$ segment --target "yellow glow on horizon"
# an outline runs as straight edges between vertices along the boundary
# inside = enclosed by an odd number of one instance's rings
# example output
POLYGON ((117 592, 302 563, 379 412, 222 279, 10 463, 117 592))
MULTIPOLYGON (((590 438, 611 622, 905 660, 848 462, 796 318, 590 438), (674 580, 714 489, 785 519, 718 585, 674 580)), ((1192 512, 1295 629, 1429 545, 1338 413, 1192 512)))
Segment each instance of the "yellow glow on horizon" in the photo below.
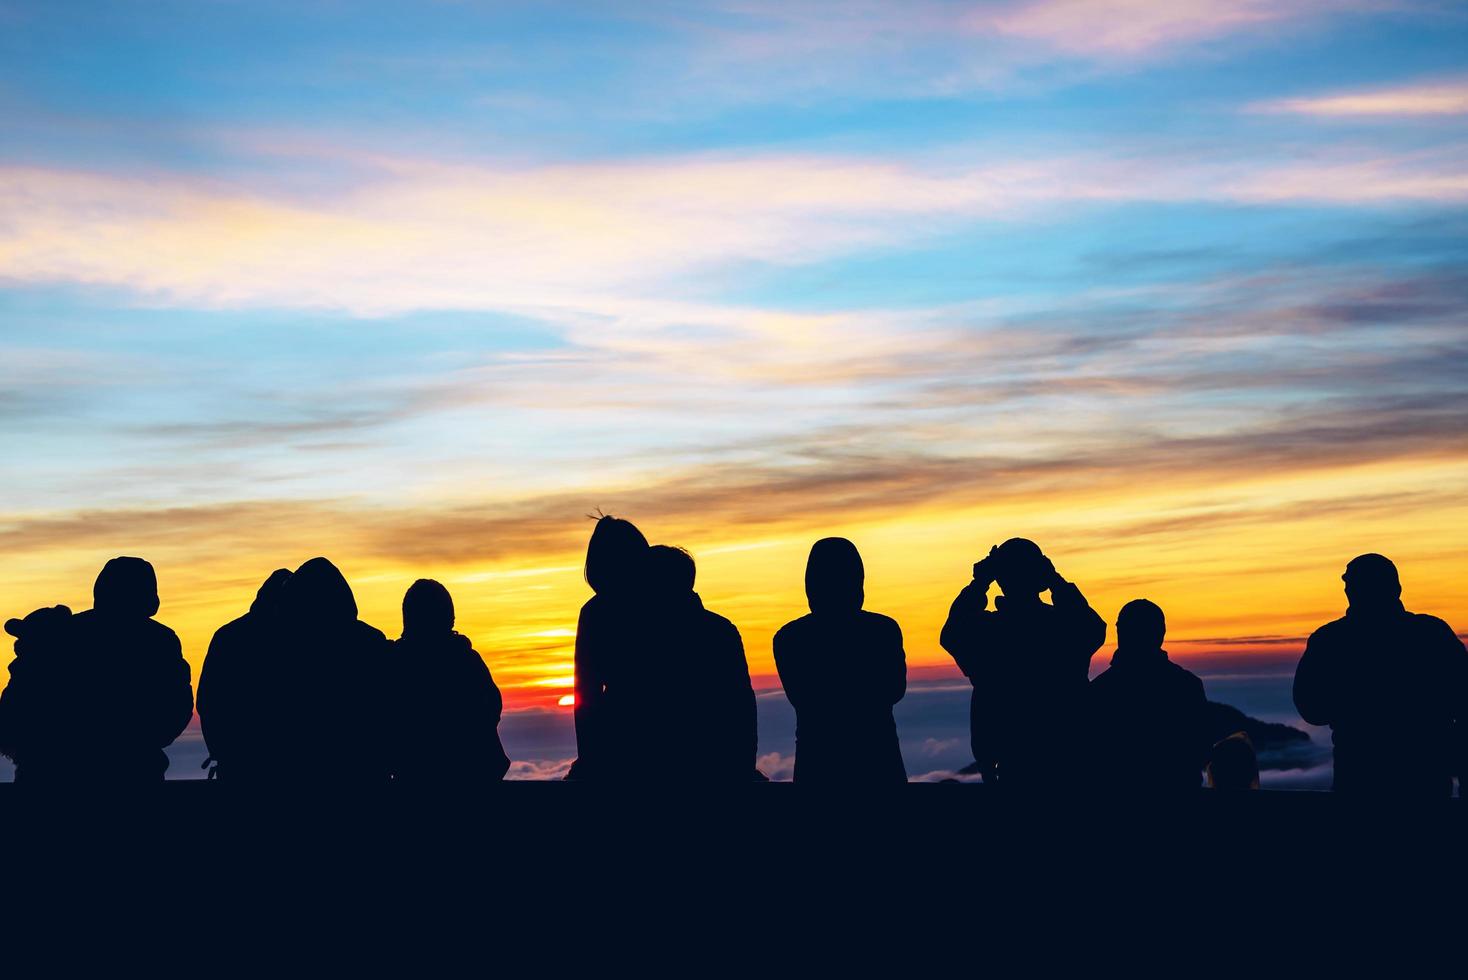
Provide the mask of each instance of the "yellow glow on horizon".
MULTIPOLYGON (((911 507, 863 513, 792 514, 756 528, 705 521, 701 515, 660 517, 628 513, 655 542, 683 545, 698 561, 698 589, 707 607, 731 619, 741 631, 753 676, 773 678, 770 638, 781 625, 807 612, 802 584, 809 544, 828 534, 851 537, 862 551, 867 571, 867 608, 893 616, 903 628, 909 663, 916 667, 949 664, 936 639, 949 604, 989 545, 1018 534, 1038 541, 1108 622, 1125 601, 1145 596, 1164 606, 1171 650, 1206 654, 1227 637, 1301 637, 1345 609, 1339 576, 1346 560, 1367 550, 1386 553, 1400 565, 1408 608, 1440 615, 1461 631, 1468 626, 1468 494, 1468 459, 1429 458, 1326 470, 1246 473, 1224 482, 1215 474, 1152 476, 1133 485, 1063 486, 1025 496, 975 492, 973 501, 942 499, 911 507)), ((352 536, 326 526, 308 550, 333 557, 355 587, 362 618, 396 637, 403 590, 418 577, 437 577, 455 596, 459 630, 472 639, 504 691, 508 708, 557 705, 573 685, 572 644, 579 609, 590 593, 580 574, 587 523, 570 513, 566 525, 577 533, 564 548, 423 568, 375 557, 352 536)), ((309 558, 295 540, 245 539, 239 548, 200 549, 186 538, 122 542, 104 552, 69 547, 38 548, 6 564, 7 617, 56 601, 87 609, 92 578, 108 556, 139 553, 157 565, 164 602, 158 618, 178 631, 196 678, 212 631, 245 611, 268 570, 309 558)))

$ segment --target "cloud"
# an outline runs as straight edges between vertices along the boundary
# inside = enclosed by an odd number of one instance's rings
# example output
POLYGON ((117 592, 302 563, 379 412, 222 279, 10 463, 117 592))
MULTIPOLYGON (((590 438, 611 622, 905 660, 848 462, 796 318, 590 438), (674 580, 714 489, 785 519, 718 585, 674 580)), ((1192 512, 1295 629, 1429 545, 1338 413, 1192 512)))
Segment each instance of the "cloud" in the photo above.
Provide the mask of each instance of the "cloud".
POLYGON ((788 755, 777 752, 769 752, 759 756, 756 761, 756 768, 772 781, 782 782, 794 780, 794 755, 788 755))
POLYGON ((1357 12, 1379 12, 1395 5, 1381 0, 1178 0, 1168 3, 1139 0, 916 0, 898 5, 876 2, 737 0, 690 9, 685 5, 640 4, 639 13, 673 33, 682 43, 647 60, 646 97, 632 101, 632 111, 668 111, 690 103, 781 101, 803 104, 825 97, 852 98, 854 94, 940 98, 973 92, 1064 86, 1105 70, 1126 69, 1213 43, 1269 35, 1357 12))
POLYGON ((1254 104, 1251 108, 1258 112, 1304 115, 1327 118, 1448 116, 1468 114, 1468 78, 1451 78, 1432 81, 1422 81, 1399 85, 1355 90, 1327 95, 1273 100, 1254 104))
POLYGON ((504 778, 511 781, 534 780, 563 780, 567 774, 574 759, 554 759, 514 760, 504 778))
POLYGON ((695 158, 625 164, 551 166, 528 170, 391 162, 374 180, 332 197, 296 200, 175 177, 147 179, 11 167, 0 170, 0 201, 8 218, 0 228, 0 267, 11 282, 64 281, 118 285, 169 302, 222 307, 249 305, 345 308, 369 314, 414 309, 508 309, 566 305, 556 297, 567 295, 586 305, 602 291, 642 286, 716 263, 733 261, 802 262, 888 239, 890 221, 916 216, 970 215, 1002 211, 1048 175, 1023 164, 943 177, 883 162, 808 158, 752 159, 695 158))
POLYGON ((1363 2, 1332 3, 1321 0, 1174 0, 1160 3, 1153 0, 1030 0, 1022 3, 980 8, 967 21, 974 30, 1003 34, 1039 42, 1068 53, 1103 59, 1134 59, 1260 29, 1286 22, 1381 7, 1363 2))
POLYGON ((701 274, 742 264, 799 265, 871 249, 914 243, 981 221, 1009 221, 1066 204, 1114 204, 1141 201, 1382 203, 1468 199, 1468 176, 1459 153, 1443 151, 1429 158, 1327 158, 1306 164, 1199 158, 1085 156, 1007 160, 976 157, 965 167, 832 156, 700 156, 517 168, 383 159, 336 193, 303 198, 167 173, 145 178, 24 167, 0 167, 0 268, 11 283, 69 282, 123 287, 158 303, 211 308, 252 307, 332 308, 372 315, 424 309, 493 310, 602 318, 687 289, 701 274))
POLYGON ((1460 202, 1468 199, 1468 165, 1457 148, 1449 152, 1424 158, 1396 157, 1361 160, 1322 160, 1296 165, 1269 168, 1257 174, 1242 177, 1230 184, 1227 192, 1240 201, 1256 203, 1311 202, 1342 205, 1421 201, 1460 202))

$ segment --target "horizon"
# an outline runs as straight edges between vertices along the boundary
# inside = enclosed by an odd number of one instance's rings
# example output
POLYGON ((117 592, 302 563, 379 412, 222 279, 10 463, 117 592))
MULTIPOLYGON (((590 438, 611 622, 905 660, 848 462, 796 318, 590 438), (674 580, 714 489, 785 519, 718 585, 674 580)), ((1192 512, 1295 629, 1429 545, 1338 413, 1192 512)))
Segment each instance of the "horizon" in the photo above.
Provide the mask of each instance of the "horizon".
POLYGON ((589 515, 605 511, 694 554, 704 603, 739 626, 757 686, 773 680, 772 633, 805 612, 804 559, 818 537, 851 537, 866 561, 867 608, 896 618, 918 677, 952 668, 936 639, 949 604, 993 543, 1033 538, 1108 622, 1134 597, 1165 609, 1173 658, 1214 677, 1278 672, 1314 629, 1344 612, 1341 570, 1358 553, 1382 552, 1400 567, 1407 608, 1468 628, 1468 64, 1468 11, 1448 3, 1077 0, 843 5, 808 0, 641 4, 622 12, 587 4, 153 4, 138 8, 0 1, 0 423, 11 462, 0 526, 2 617, 57 603, 88 609, 96 571, 118 554, 148 558, 196 681, 212 631, 243 613, 270 570, 327 555, 350 579, 364 620, 397 637, 403 591, 418 577, 441 580, 513 711, 567 708, 589 515))

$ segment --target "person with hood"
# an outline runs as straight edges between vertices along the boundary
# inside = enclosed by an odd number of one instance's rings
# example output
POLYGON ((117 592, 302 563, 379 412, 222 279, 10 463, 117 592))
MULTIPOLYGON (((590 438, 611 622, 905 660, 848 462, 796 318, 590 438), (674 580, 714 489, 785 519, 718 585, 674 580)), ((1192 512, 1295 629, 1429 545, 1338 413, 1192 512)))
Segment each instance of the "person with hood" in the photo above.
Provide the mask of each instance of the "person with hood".
POLYGON ((280 615, 285 589, 292 573, 287 569, 275 569, 260 587, 248 612, 217 630, 209 646, 198 683, 197 707, 202 733, 214 767, 210 776, 227 779, 236 774, 244 781, 269 769, 272 755, 260 751, 269 738, 262 735, 261 726, 274 724, 261 709, 270 699, 269 687, 278 682, 277 667, 272 653, 281 628, 280 615))
POLYGON ((1084 717, 1090 659, 1105 641, 1106 623, 1093 611, 1077 587, 1060 576, 1035 542, 1015 537, 991 549, 989 555, 974 565, 973 580, 954 600, 939 640, 974 686, 971 704, 971 740, 976 766, 987 782, 1047 789, 1060 788, 1083 760, 1078 744, 1084 717), (1003 593, 988 609, 988 589, 997 582, 1003 593), (1039 597, 1047 589, 1052 596, 1049 604, 1039 597))
POLYGON ((859 783, 902 783, 907 780, 892 709, 906 690, 906 668, 902 634, 895 619, 864 610, 864 565, 856 546, 848 539, 832 537, 816 541, 809 554, 804 583, 811 613, 785 625, 773 639, 774 660, 786 695, 797 714, 795 781, 812 784, 859 783))
POLYGON ((602 764, 611 751, 612 734, 607 721, 607 678, 616 665, 639 657, 643 628, 641 617, 644 565, 650 545, 641 531, 630 521, 605 515, 596 521, 588 546, 583 575, 594 594, 580 609, 575 638, 574 667, 574 717, 578 756, 565 778, 575 780, 596 780, 610 775, 602 764))
POLYGON ((23 671, 13 707, 19 728, 7 738, 17 752, 17 781, 125 785, 161 781, 169 763, 163 750, 185 729, 194 712, 191 674, 176 633, 153 618, 160 606, 156 574, 150 563, 132 556, 109 560, 94 582, 93 608, 72 616, 50 615, 44 638, 33 634, 24 641, 37 640, 36 649, 24 653, 36 669, 23 671))
POLYGON ((754 779, 757 744, 756 704, 740 634, 730 621, 706 609, 695 590, 696 566, 688 552, 668 546, 650 547, 645 560, 646 595, 638 656, 620 659, 609 673, 605 694, 614 750, 609 769, 620 780, 648 779, 651 760, 657 762, 658 780, 710 784, 744 783, 754 779))
POLYGON ((391 754, 394 779, 402 782, 447 784, 458 781, 491 782, 501 780, 511 765, 496 731, 504 702, 488 668, 467 637, 454 631, 455 615, 451 594, 437 580, 419 579, 407 591, 403 600, 403 630, 401 638, 391 644, 389 686, 393 703, 394 731, 391 754))
POLYGON ((1334 790, 1347 794, 1425 797, 1451 795, 1454 771, 1463 776, 1458 749, 1468 717, 1468 651, 1450 626, 1436 617, 1406 611, 1401 599, 1402 588, 1396 565, 1380 554, 1364 554, 1349 561, 1342 577, 1348 602, 1345 616, 1321 627, 1310 636, 1294 677, 1293 700, 1302 718, 1310 724, 1331 727, 1334 750, 1334 790))
POLYGON ((328 559, 316 557, 301 565, 284 584, 268 666, 272 678, 255 709, 263 721, 255 730, 249 777, 299 785, 363 785, 388 780, 391 771, 388 757, 387 640, 382 632, 359 620, 353 592, 343 575, 328 559))
POLYGON ((1087 741, 1093 750, 1091 776, 1098 789, 1149 792, 1198 789, 1212 743, 1206 697, 1202 681, 1191 672, 1171 661, 1162 645, 1167 627, 1162 609, 1144 598, 1126 603, 1116 620, 1118 646, 1109 668, 1089 683, 1089 729, 1087 741))

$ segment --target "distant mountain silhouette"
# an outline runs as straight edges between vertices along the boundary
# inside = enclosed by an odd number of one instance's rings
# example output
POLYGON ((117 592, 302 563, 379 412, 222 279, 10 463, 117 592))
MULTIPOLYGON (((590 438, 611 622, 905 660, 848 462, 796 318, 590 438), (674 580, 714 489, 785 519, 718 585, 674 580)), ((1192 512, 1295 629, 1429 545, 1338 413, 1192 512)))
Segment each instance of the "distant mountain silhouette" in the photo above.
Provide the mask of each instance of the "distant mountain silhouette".
MULTIPOLYGON (((1307 731, 1290 725, 1268 722, 1250 716, 1230 705, 1209 701, 1207 705, 1210 738, 1216 742, 1236 732, 1243 731, 1248 735, 1259 755, 1259 765, 1262 770, 1296 769, 1313 764, 1323 757, 1325 749, 1316 745, 1307 731)), ((961 775, 974 775, 980 771, 978 764, 974 763, 959 770, 961 775)))
POLYGON ((1249 716, 1235 707, 1222 703, 1209 701, 1208 708, 1210 737, 1216 742, 1236 732, 1242 731, 1247 734, 1258 752, 1283 752, 1307 747, 1313 744, 1310 735, 1301 729, 1286 724, 1266 722, 1249 716))
POLYGON ((1258 756, 1258 763, 1260 771, 1273 771, 1307 769, 1322 763, 1330 758, 1329 746, 1317 744, 1306 731, 1291 725, 1267 722, 1248 716, 1233 706, 1209 701, 1210 730, 1216 742, 1235 732, 1243 731, 1250 737, 1258 756))

